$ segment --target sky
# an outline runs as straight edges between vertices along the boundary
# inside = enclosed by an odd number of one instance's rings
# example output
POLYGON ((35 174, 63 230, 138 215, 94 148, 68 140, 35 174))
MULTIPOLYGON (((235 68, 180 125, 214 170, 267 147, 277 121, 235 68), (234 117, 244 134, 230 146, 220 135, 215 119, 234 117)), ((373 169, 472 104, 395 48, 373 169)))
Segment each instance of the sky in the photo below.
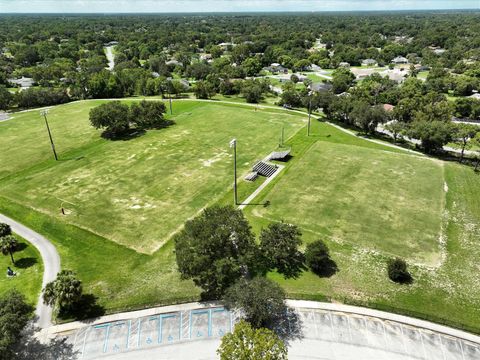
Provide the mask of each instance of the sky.
POLYGON ((351 0, 0 0, 0 14, 5 13, 136 13, 142 13, 151 12, 155 13, 176 12, 229 12, 252 11, 360 11, 383 10, 466 9, 480 9, 480 0, 351 0))

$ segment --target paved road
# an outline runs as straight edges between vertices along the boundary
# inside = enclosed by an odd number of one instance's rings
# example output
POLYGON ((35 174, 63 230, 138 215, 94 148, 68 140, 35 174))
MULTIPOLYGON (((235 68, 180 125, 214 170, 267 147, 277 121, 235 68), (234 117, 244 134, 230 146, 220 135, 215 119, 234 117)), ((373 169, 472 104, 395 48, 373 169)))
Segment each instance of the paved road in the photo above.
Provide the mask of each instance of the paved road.
POLYGON ((113 71, 115 64, 113 50, 114 46, 109 46, 105 47, 105 54, 108 61, 108 69, 109 71, 113 71))
MULTIPOLYGON (((44 267, 44 272, 42 284, 42 290, 47 283, 55 279, 56 275, 60 270, 60 257, 54 246, 45 237, 10 218, 0 214, 0 222, 6 223, 10 225, 13 232, 24 238, 37 248, 41 255, 44 267)), ((37 325, 41 328, 46 328, 52 325, 51 319, 52 317, 52 308, 43 304, 42 297, 42 293, 40 295, 36 310, 37 320, 37 325)))
MULTIPOLYGON (((480 337, 451 328, 412 318, 368 309, 337 304, 289 300, 288 305, 296 311, 298 321, 290 323, 294 335, 289 342, 289 359, 348 360, 412 360, 416 359, 431 360, 480 360, 480 337)), ((120 314, 109 315, 90 323, 75 323, 59 325, 48 330, 52 333, 67 337, 66 343, 72 348, 72 358, 85 359, 109 359, 113 360, 152 359, 217 359, 216 351, 224 334, 230 331, 239 318, 237 313, 230 312, 218 304, 192 303, 120 314)))

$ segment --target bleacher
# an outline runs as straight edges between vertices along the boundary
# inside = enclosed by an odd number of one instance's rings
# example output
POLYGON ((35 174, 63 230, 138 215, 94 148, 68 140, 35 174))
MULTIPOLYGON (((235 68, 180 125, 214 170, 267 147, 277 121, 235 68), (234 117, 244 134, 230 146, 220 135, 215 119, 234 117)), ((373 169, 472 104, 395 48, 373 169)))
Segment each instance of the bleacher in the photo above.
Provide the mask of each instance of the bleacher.
POLYGON ((258 173, 254 171, 255 172, 250 172, 250 173, 246 175, 244 179, 248 181, 253 181, 251 182, 255 181, 258 176, 258 173))
POLYGON ((253 167, 253 171, 263 176, 268 177, 272 176, 276 171, 277 170, 277 166, 268 164, 262 161, 258 161, 253 167))

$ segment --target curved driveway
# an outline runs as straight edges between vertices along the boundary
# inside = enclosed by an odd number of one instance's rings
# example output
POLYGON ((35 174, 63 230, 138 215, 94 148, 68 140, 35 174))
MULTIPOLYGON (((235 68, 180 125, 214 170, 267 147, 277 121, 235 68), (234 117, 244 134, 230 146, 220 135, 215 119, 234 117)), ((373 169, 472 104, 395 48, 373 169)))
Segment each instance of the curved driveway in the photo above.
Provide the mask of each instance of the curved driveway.
POLYGON ((43 329, 52 325, 51 319, 52 317, 52 308, 48 306, 44 305, 42 298, 43 289, 48 282, 53 281, 60 270, 60 258, 58 253, 52 243, 44 237, 36 232, 8 217, 0 214, 0 222, 6 223, 10 225, 13 232, 24 238, 37 248, 42 258, 44 268, 44 272, 42 284, 42 292, 40 295, 36 309, 37 321, 36 325, 43 329))

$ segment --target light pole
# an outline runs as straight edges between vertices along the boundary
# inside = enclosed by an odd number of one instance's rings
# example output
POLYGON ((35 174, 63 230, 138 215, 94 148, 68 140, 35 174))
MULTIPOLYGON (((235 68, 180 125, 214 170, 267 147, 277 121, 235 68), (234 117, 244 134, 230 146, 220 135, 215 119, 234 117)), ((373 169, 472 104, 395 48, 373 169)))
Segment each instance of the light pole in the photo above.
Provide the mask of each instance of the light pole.
POLYGON ((234 156, 234 205, 238 205, 237 190, 237 174, 236 155, 236 139, 232 139, 230 142, 230 148, 233 148, 234 156))
POLYGON ((50 141, 53 153, 56 161, 58 161, 57 153, 56 152, 55 147, 51 133, 48 122, 47 117, 48 110, 42 110, 40 113, 44 118, 50 141))
POLYGON ((310 136, 310 132, 311 116, 311 101, 312 93, 310 90, 309 94, 309 98, 308 115, 308 119, 307 132, 307 136, 310 136))

